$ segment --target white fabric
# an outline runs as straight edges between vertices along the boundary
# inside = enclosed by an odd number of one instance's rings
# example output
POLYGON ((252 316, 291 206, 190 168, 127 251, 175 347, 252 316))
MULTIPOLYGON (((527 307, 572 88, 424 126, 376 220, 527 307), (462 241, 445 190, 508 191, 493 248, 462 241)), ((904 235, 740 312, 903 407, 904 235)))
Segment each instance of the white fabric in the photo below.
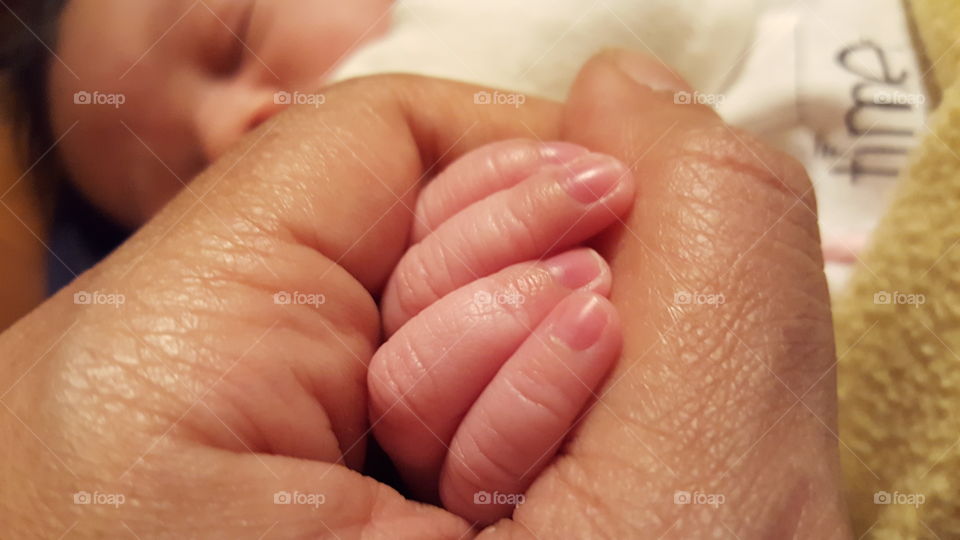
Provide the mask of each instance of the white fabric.
POLYGON ((337 69, 334 80, 387 72, 403 72, 454 79, 536 96, 563 99, 580 67, 590 56, 606 48, 628 48, 652 53, 675 68, 702 91, 719 90, 748 45, 757 15, 756 0, 521 0, 401 0, 394 9, 394 27, 386 37, 362 49, 337 69))
POLYGON ((648 52, 675 68, 731 123, 748 129, 797 157, 808 168, 816 188, 829 279, 834 290, 842 286, 858 254, 884 210, 909 149, 923 125, 925 111, 918 72, 900 0, 822 0, 401 0, 395 7, 393 28, 386 37, 364 48, 339 67, 334 80, 387 72, 406 72, 466 81, 492 88, 562 100, 584 61, 603 48, 618 47, 648 52), (844 124, 849 115, 858 129, 874 128, 870 133, 859 133, 844 124))
POLYGON ((924 128, 926 102, 901 0, 870 0, 869 5, 860 0, 772 0, 767 3, 758 25, 756 40, 735 82, 722 92, 724 99, 718 108, 727 121, 750 130, 797 157, 805 165, 815 185, 828 278, 834 292, 843 286, 868 238, 888 205, 899 174, 907 163, 907 154, 924 128))

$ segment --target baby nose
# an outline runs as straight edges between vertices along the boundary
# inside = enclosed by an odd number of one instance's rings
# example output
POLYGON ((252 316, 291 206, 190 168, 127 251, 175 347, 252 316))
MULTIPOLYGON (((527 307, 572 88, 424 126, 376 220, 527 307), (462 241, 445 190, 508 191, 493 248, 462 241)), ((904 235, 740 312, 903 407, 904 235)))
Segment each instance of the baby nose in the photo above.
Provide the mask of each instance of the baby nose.
POLYGON ((216 161, 244 136, 274 116, 288 106, 284 93, 264 90, 238 90, 230 92, 222 92, 210 95, 197 109, 195 124, 204 155, 209 163, 216 161))

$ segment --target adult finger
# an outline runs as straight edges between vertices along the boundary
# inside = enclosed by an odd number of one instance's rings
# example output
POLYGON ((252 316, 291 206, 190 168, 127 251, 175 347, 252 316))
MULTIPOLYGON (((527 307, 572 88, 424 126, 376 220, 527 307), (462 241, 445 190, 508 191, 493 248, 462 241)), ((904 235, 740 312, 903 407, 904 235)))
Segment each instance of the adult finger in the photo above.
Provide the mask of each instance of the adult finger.
POLYGON ((730 534, 744 538, 843 538, 849 534, 839 490, 832 330, 811 185, 801 167, 789 158, 725 124, 699 99, 683 97, 684 88, 655 90, 633 77, 635 54, 610 51, 594 59, 581 74, 571 94, 563 129, 567 139, 630 163, 640 181, 635 207, 628 221, 599 244, 617 276, 611 298, 623 318, 625 340, 623 357, 601 398, 560 460, 542 475, 513 517, 524 525, 500 528, 524 536, 588 536, 599 531, 608 536, 699 537, 730 534), (564 498, 554 494, 564 490, 581 494, 564 498))

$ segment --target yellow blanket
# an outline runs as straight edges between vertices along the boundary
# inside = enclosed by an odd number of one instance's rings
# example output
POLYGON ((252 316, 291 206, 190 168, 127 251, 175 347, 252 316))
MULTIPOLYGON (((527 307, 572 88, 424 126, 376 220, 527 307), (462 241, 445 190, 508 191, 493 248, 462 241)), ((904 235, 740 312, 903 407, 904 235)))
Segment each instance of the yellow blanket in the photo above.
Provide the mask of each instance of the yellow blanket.
POLYGON ((845 294, 835 302, 840 402, 840 438, 847 496, 857 537, 881 539, 924 538, 960 538, 960 274, 960 86, 957 79, 960 69, 960 3, 956 0, 910 0, 913 23, 928 64, 927 81, 942 97, 929 122, 930 130, 914 154, 892 206, 874 235, 873 241, 845 294))

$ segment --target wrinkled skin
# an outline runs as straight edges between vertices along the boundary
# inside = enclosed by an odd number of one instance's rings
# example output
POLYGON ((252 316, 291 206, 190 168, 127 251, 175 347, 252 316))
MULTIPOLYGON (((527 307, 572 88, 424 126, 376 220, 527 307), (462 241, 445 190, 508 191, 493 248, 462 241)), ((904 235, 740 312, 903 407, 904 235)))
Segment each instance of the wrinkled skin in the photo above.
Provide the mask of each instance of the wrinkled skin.
POLYGON ((473 106, 471 86, 407 77, 380 77, 341 84, 327 91, 327 107, 290 110, 262 126, 201 176, 117 252, 0 337, 4 360, 0 433, 2 445, 0 519, 17 536, 208 538, 456 538, 468 536, 531 538, 705 538, 849 538, 838 487, 832 336, 809 181, 793 161, 724 126, 710 110, 673 104, 672 95, 640 86, 616 67, 625 55, 608 52, 587 65, 566 107, 531 101, 519 109, 473 106), (481 532, 444 510, 405 500, 395 491, 350 469, 361 464, 365 431, 364 367, 379 342, 379 316, 373 299, 402 253, 420 177, 486 142, 532 135, 545 140, 563 138, 632 163, 640 192, 630 217, 596 244, 614 268, 613 300, 624 322, 625 348, 620 365, 556 462, 544 471, 512 518, 481 532), (319 306, 274 304, 276 291, 323 293, 327 301, 319 306), (76 305, 78 290, 125 295, 122 305, 76 305), (126 496, 121 506, 73 504, 78 491, 126 496), (323 504, 274 504, 275 493, 322 494, 323 504), (674 504, 678 489, 695 497, 723 495, 723 504, 674 504), (676 301, 683 293, 723 295, 723 304, 676 301))

